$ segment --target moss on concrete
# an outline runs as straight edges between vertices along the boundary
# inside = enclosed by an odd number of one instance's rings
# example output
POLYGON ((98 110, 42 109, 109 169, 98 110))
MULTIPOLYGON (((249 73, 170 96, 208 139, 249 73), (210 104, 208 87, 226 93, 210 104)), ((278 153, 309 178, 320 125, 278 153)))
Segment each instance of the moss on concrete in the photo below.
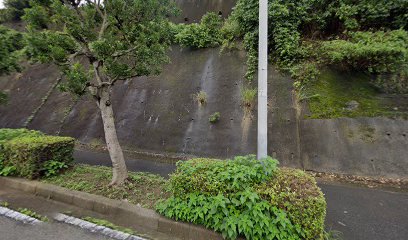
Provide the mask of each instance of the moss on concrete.
POLYGON ((324 71, 317 80, 307 86, 305 99, 308 101, 310 114, 306 115, 306 118, 319 119, 323 119, 345 117, 366 117, 387 116, 389 117, 406 116, 407 113, 395 111, 391 108, 384 105, 379 97, 381 93, 370 83, 370 77, 365 74, 359 74, 353 73, 345 74, 333 71, 324 71), (352 101, 358 102, 358 106, 352 110, 347 108, 347 104, 352 101))

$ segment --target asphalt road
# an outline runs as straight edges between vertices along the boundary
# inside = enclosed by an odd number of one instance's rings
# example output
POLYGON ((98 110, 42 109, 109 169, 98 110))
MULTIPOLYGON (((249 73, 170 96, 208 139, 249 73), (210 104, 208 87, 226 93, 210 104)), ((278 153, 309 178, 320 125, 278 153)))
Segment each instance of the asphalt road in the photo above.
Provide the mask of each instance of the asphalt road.
POLYGON ((88 232, 79 228, 70 226, 66 224, 56 223, 57 222, 47 223, 42 223, 35 225, 24 224, 4 217, 0 217, 0 239, 3 240, 96 240, 111 239, 101 235, 88 232))
MULTIPOLYGON (((334 183, 320 183, 319 185, 326 197, 327 205, 326 229, 338 231, 342 233, 342 239, 349 240, 408 240, 408 193, 394 192, 378 189, 372 189, 350 185, 334 183)), ((127 159, 127 165, 130 171, 144 171, 159 174, 165 177, 170 173, 175 170, 175 166, 172 164, 151 162, 147 160, 127 159)), ((76 151, 75 156, 76 162, 98 165, 110 166, 110 159, 108 153, 97 153, 81 151, 76 151)))
POLYGON ((319 184, 326 197, 327 205, 326 230, 332 229, 342 232, 343 239, 358 240, 408 240, 408 193, 393 192, 376 189, 371 189, 353 186, 330 184, 319 184))

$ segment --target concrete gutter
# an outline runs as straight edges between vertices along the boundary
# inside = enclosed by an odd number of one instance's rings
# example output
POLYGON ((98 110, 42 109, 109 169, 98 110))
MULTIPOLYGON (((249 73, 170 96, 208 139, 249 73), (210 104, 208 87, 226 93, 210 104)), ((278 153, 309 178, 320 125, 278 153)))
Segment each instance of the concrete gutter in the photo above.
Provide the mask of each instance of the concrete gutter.
POLYGON ((75 191, 49 184, 45 183, 18 178, 0 177, 0 186, 6 186, 18 190, 37 195, 49 199, 76 206, 85 209, 97 212, 101 214, 111 215, 120 218, 126 219, 129 224, 141 227, 164 234, 182 239, 195 240, 214 240, 223 239, 221 235, 215 232, 196 225, 187 223, 174 221, 161 216, 152 210, 143 208, 123 201, 109 199, 104 197, 83 192, 75 191))

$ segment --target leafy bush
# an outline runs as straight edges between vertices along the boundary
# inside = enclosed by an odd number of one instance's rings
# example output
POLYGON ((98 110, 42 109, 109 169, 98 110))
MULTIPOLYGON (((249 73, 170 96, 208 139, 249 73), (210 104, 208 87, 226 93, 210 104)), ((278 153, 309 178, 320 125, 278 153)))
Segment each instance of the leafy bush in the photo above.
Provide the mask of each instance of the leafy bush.
POLYGON ((74 139, 67 137, 39 136, 26 136, 22 137, 17 137, 3 143, 2 145, 3 165, 4 169, 11 167, 16 170, 12 173, 15 175, 32 179, 41 177, 42 176, 50 176, 56 174, 59 170, 64 168, 73 161, 73 157, 72 157, 74 145, 74 139))
POLYGON ((19 137, 28 136, 34 136, 32 137, 44 135, 40 132, 26 129, 0 129, 0 176, 7 176, 15 174, 16 170, 15 166, 5 166, 4 161, 5 159, 4 155, 3 144, 11 140, 19 137))
POLYGON ((258 161, 253 154, 224 161, 220 160, 200 158, 178 163, 176 172, 170 177, 170 189, 173 196, 166 200, 158 203, 157 211, 169 218, 203 225, 222 233, 224 238, 233 239, 243 235, 248 239, 302 239, 312 235, 318 238, 323 238, 323 227, 319 225, 321 218, 325 216, 325 201, 313 178, 300 171, 294 171, 287 180, 283 177, 287 170, 278 170, 276 160, 269 158, 258 161), (311 223, 306 223, 298 217, 306 218, 311 223), (273 199, 279 199, 277 203, 272 203, 273 199), (303 206, 299 211, 295 208, 299 206, 303 206), (309 188, 304 192, 303 191, 305 187, 309 188), (291 192, 290 187, 296 192, 291 192), (300 186, 292 186, 300 183, 300 186))
POLYGON ((199 158, 177 163, 177 169, 175 173, 171 175, 170 181, 172 190, 175 195, 183 194, 199 191, 197 192, 215 195, 222 193, 232 193, 251 186, 267 179, 276 171, 278 162, 274 159, 268 158, 264 160, 260 163, 253 155, 243 157, 237 157, 232 160, 225 161, 215 159, 199 158))
POLYGON ((322 48, 321 46, 322 55, 329 63, 338 65, 341 64, 356 69, 369 71, 371 73, 395 73, 403 67, 407 67, 408 61, 408 31, 400 30, 386 32, 381 31, 375 32, 355 32, 350 34, 350 38, 347 40, 335 40, 322 42, 322 48))
POLYGON ((23 35, 18 32, 0 25, 0 76, 4 74, 8 74, 11 72, 20 70, 18 63, 18 57, 19 59, 18 53, 23 47, 23 35))
POLYGON ((221 34, 222 21, 220 17, 215 13, 210 12, 203 16, 199 24, 194 23, 187 25, 181 25, 172 28, 178 33, 175 36, 175 42, 187 47, 200 48, 214 47, 219 45, 222 41, 222 32, 221 34))
POLYGON ((217 112, 213 113, 211 116, 210 114, 209 121, 209 122, 213 124, 219 121, 221 116, 219 112, 217 112))
POLYGON ((24 9, 28 8, 30 7, 29 0, 5 0, 4 3, 6 10, 5 12, 7 17, 7 20, 20 20, 21 18, 24 14, 24 9))
POLYGON ((242 192, 231 194, 227 197, 221 194, 214 196, 210 196, 197 193, 191 193, 182 198, 178 197, 171 198, 165 202, 159 204, 157 208, 159 212, 167 217, 203 225, 216 231, 221 232, 224 238, 231 239, 236 239, 239 235, 243 235, 248 239, 285 239, 289 240, 296 239, 300 239, 298 235, 299 229, 292 225, 285 212, 275 207, 273 207, 266 201, 261 200, 257 194, 249 190, 245 190, 242 192))
POLYGON ((320 239, 323 237, 324 229, 324 223, 326 212, 326 204, 324 196, 318 187, 317 187, 315 179, 311 176, 300 170, 283 168, 278 170, 272 179, 259 185, 256 190, 260 197, 267 201, 274 207, 282 209, 286 212, 289 219, 294 225, 300 226, 302 239, 320 239))
MULTIPOLYGON (((401 66, 401 62, 407 62, 406 45, 406 38, 408 26, 408 16, 406 12, 407 5, 406 1, 392 0, 393 1, 381 0, 353 1, 345 0, 327 0, 323 1, 317 0, 300 1, 292 0, 285 1, 277 0, 269 0, 269 49, 271 58, 276 62, 281 69, 288 70, 296 81, 298 91, 303 88, 306 83, 312 81, 318 76, 319 70, 324 64, 319 63, 322 57, 330 63, 342 62, 346 65, 360 68, 376 73, 382 73, 406 68, 406 66, 401 66), (361 32, 369 30, 374 32, 370 34, 361 32), (353 36, 350 39, 344 39, 345 35, 353 36), (317 51, 321 45, 324 47, 321 51, 317 51), (339 38, 343 40, 333 40, 339 38)), ((247 54, 247 71, 246 78, 252 81, 257 69, 258 39, 258 0, 239 0, 230 17, 226 22, 226 33, 223 45, 228 47, 231 41, 242 38, 247 54), (237 30, 231 26, 237 26, 237 30)), ((398 90, 399 93, 408 91, 405 87, 406 79, 404 74, 399 73, 390 81, 380 81, 379 87, 386 87, 385 91, 392 92, 402 88, 404 91, 398 90)))

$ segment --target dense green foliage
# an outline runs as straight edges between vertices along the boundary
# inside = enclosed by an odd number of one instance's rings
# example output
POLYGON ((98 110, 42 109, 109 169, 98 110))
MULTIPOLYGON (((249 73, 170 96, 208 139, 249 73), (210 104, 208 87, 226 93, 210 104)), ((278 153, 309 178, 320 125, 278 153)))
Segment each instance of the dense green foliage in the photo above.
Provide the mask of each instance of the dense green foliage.
MULTIPOLYGON (((19 52, 23 47, 23 38, 22 34, 16 31, 12 30, 0 25, 0 76, 2 75, 11 73, 11 72, 20 70, 20 67, 18 63, 19 56, 19 52)), ((0 91, 0 104, 4 104, 7 103, 8 97, 6 93, 0 91)))
POLYGON ((44 134, 38 131, 25 129, 13 129, 3 128, 1 129, 0 130, 0 146, 6 142, 12 140, 16 138, 27 137, 36 137, 43 136, 44 134))
MULTIPOLYGON (((296 86, 300 88, 305 84, 314 80, 319 72, 319 66, 327 64, 339 64, 351 66, 356 66, 373 73, 394 73, 405 68, 407 63, 406 42, 408 16, 406 12, 408 2, 404 0, 366 0, 362 1, 342 0, 309 0, 293 1, 269 0, 269 49, 271 56, 281 68, 288 70, 298 82, 296 86), (327 41, 321 45, 321 41, 327 41), (359 48, 362 44, 365 48, 359 48), (366 63, 360 66, 360 62, 366 63), (321 51, 316 51, 321 47, 321 51)), ((227 21, 229 25, 233 25, 239 27, 234 39, 239 38, 244 39, 244 46, 248 53, 248 67, 247 78, 252 79, 257 67, 258 7, 258 0, 239 0, 231 16, 227 21)), ((400 88, 391 86, 386 89, 400 92, 400 88)), ((392 81, 387 85, 393 85, 392 81)))
MULTIPOLYGON (((133 77, 159 73, 161 64, 169 61, 166 52, 171 39, 168 33, 170 27, 166 17, 173 13, 173 6, 170 0, 128 1, 117 0, 107 1, 101 4, 85 1, 68 1, 64 2, 57 0, 42 1, 36 0, 31 2, 32 8, 27 9, 24 18, 28 24, 27 54, 31 60, 42 62, 52 62, 59 66, 66 80, 61 88, 79 96, 88 90, 87 86, 110 86, 119 80, 125 80, 133 77), (78 58, 83 56, 89 64, 82 64, 78 58), (53 23, 52 28, 49 23, 53 23)), ((94 95, 98 98, 98 92, 90 92, 94 95)))
POLYGON ((68 165, 72 163, 73 157, 74 139, 67 137, 60 137, 46 136, 39 132, 22 129, 0 129, 0 175, 14 175, 29 178, 38 178, 44 176, 49 176, 56 175, 61 170, 68 167, 68 165))
POLYGON ((306 238, 309 239, 320 239, 323 235, 323 228, 314 218, 315 211, 319 211, 318 221, 325 217, 325 202, 323 196, 312 178, 305 177, 298 173, 292 179, 311 187, 311 191, 318 191, 309 196, 309 191, 302 195, 307 201, 294 197, 289 199, 285 196, 294 196, 289 189, 280 189, 282 193, 273 194, 278 189, 274 183, 282 181, 282 187, 286 184, 281 177, 282 173, 277 167, 277 161, 270 158, 259 161, 253 155, 243 157, 239 157, 226 161, 210 159, 196 159, 178 163, 176 172, 170 177, 170 186, 173 196, 157 205, 158 212, 170 218, 200 224, 222 233, 224 238, 233 239, 243 235, 248 239, 302 239, 312 235, 316 238, 306 238), (306 217, 311 223, 306 224, 300 219, 296 219, 301 215, 306 217), (318 204, 308 200, 316 196, 323 204, 318 204), (271 203, 273 198, 280 198, 279 204, 271 203), (295 211, 296 206, 302 205, 305 209, 295 211), (293 200, 295 205, 291 206, 293 200), (311 211, 306 210, 310 207, 311 211))
POLYGON ((399 30, 386 32, 380 31, 374 33, 368 32, 351 32, 348 40, 334 40, 322 42, 321 48, 323 57, 331 64, 344 64, 348 67, 360 70, 366 70, 373 73, 391 73, 397 71, 399 67, 405 64, 404 68, 408 66, 408 31, 399 30))
POLYGON ((21 18, 24 14, 24 9, 28 8, 30 7, 29 0, 4 0, 5 11, 4 12, 4 20, 20 20, 21 18))
POLYGON ((295 225, 300 226, 302 239, 320 239, 323 237, 325 216, 326 214, 326 203, 323 194, 317 186, 315 179, 311 176, 300 170, 288 169, 283 168, 276 172, 273 178, 257 187, 257 192, 261 198, 266 200, 274 207, 284 210, 287 214, 290 221, 295 225))
POLYGON ((18 63, 18 50, 23 49, 23 38, 22 34, 16 31, 12 30, 0 25, 0 75, 7 74, 13 71, 20 70, 18 63))
POLYGON ((222 21, 220 16, 213 12, 209 12, 202 17, 200 23, 194 23, 186 25, 184 24, 173 25, 174 42, 184 46, 196 48, 201 48, 214 47, 220 45, 222 41, 222 35, 221 31, 222 21))
POLYGON ((347 40, 334 40, 322 42, 321 49, 321 57, 327 63, 338 67, 340 66, 347 69, 360 70, 376 74, 395 74, 398 80, 397 82, 375 82, 383 90, 389 92, 395 92, 408 93, 408 32, 403 30, 396 30, 385 32, 381 31, 373 32, 352 32, 347 40))

